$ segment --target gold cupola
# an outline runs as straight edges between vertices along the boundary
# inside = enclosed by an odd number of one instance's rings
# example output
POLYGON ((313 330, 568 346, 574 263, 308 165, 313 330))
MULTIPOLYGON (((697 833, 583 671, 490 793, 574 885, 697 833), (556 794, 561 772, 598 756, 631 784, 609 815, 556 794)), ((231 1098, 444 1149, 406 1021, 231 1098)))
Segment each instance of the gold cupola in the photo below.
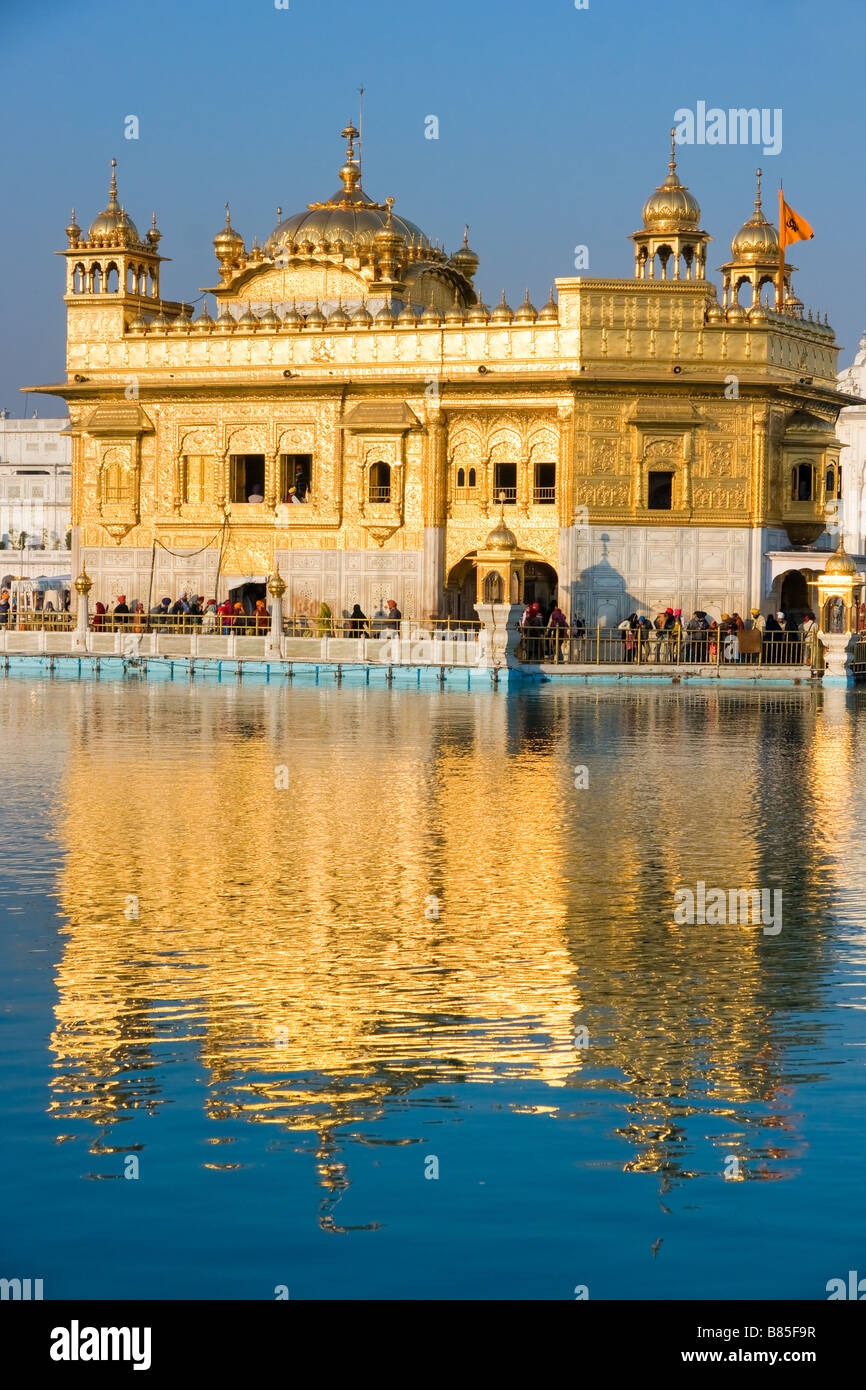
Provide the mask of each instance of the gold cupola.
POLYGON ((235 231, 231 224, 229 204, 225 204, 226 216, 225 225, 214 238, 213 243, 221 274, 224 279, 230 278, 233 269, 239 262, 244 252, 244 244, 243 237, 235 231))
POLYGON ((711 238, 700 227, 701 210, 698 202, 678 177, 676 163, 676 136, 671 129, 671 151, 668 176, 649 198, 643 207, 643 229, 630 237, 635 244, 635 277, 642 279, 706 279, 706 248, 711 238))
POLYGON ((468 223, 464 229, 464 237, 462 247, 450 257, 449 265, 458 270, 467 280, 471 281, 478 270, 479 264, 479 256, 468 246, 468 236, 469 228, 468 223))
MULTIPOLYGON (((729 310, 738 305, 747 310, 754 308, 757 314, 761 304, 761 291, 765 285, 770 285, 768 308, 775 307, 775 289, 778 275, 779 241, 777 229, 766 217, 763 211, 761 197, 761 182, 762 172, 760 168, 756 172, 756 193, 754 211, 734 237, 731 244, 731 260, 721 267, 723 275, 722 305, 729 310), (744 286, 749 287, 747 295, 741 302, 740 296, 744 286)), ((785 286, 790 292, 790 274, 793 267, 785 266, 785 286)))
POLYGON ((94 242, 113 240, 138 244, 139 236, 136 227, 119 203, 117 195, 116 159, 112 159, 108 206, 93 220, 89 230, 89 241, 94 242))

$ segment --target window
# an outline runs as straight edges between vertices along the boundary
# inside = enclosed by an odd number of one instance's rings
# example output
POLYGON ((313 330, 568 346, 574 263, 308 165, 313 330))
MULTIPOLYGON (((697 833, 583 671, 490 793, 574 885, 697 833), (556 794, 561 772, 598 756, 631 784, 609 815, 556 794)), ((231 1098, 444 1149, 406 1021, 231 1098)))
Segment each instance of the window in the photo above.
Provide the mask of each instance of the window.
POLYGON ((792 468, 792 500, 801 501, 807 501, 812 500, 813 479, 813 470, 810 464, 802 463, 792 468))
POLYGON ((374 503, 390 503, 391 497, 391 470, 389 465, 381 460, 372 465, 369 476, 369 502, 374 503))
POLYGON ((648 475, 648 508, 654 510, 670 510, 672 506, 672 490, 673 472, 650 471, 648 475))
POLYGON ((538 505, 547 505, 555 502, 555 493, 556 467, 555 463, 539 463, 535 465, 534 488, 534 503, 538 505))
POLYGON ((197 505, 204 504, 207 500, 207 484, 209 457, 205 456, 185 455, 182 462, 181 493, 182 501, 187 504, 197 505))
POLYGON ((102 475, 102 501, 109 503, 124 503, 130 500, 130 488, 129 477, 121 465, 115 464, 104 467, 102 475))
POLYGON ((504 500, 509 505, 517 502, 517 463, 497 463, 494 467, 494 499, 498 501, 503 500, 500 494, 505 493, 504 500))
POLYGON ((460 500, 468 500, 476 494, 476 471, 474 467, 467 469, 462 466, 457 469, 455 477, 456 487, 456 497, 460 500))
POLYGON ((842 496, 842 470, 840 466, 837 470, 837 483, 836 498, 841 500, 842 496))
POLYGON ((264 454, 254 455, 230 455, 230 500, 234 503, 260 503, 264 501, 264 482, 265 460, 264 454))
POLYGON ((842 495, 841 482, 841 469, 838 470, 831 466, 826 470, 825 483, 825 495, 828 500, 834 500, 841 499, 842 495))
POLYGON ((299 502, 307 502, 312 485, 312 455, 304 454, 281 454, 279 458, 280 479, 279 484, 279 500, 283 503, 291 502, 294 495, 299 502), (293 488, 295 493, 290 495, 293 488))

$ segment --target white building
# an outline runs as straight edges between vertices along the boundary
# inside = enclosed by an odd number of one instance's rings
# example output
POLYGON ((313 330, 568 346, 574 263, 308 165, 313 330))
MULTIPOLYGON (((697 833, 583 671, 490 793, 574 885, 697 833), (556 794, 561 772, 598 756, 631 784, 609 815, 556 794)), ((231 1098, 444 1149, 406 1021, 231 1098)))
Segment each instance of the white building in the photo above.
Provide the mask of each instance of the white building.
POLYGON ((63 432, 69 424, 67 418, 12 418, 5 410, 0 412, 0 551, 7 551, 0 555, 0 581, 10 574, 31 577, 69 572, 71 558, 66 541, 71 516, 71 448, 69 436, 63 432))
POLYGON ((837 420, 837 435, 843 444, 841 459, 842 481, 842 498, 839 518, 846 548, 853 554, 861 554, 866 548, 866 333, 860 339, 859 349, 852 365, 840 372, 838 378, 839 389, 857 399, 857 403, 843 409, 837 420))

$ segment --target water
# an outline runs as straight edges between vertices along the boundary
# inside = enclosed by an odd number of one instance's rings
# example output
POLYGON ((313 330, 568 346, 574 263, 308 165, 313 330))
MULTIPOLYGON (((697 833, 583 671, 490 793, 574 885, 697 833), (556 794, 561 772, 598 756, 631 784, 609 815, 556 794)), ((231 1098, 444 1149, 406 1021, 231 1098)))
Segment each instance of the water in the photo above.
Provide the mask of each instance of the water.
POLYGON ((858 693, 542 688, 521 694, 32 681, 18 677, 0 686, 4 764, 0 874, 4 971, 2 1105, 3 1275, 45 1279, 45 1297, 224 1298, 393 1297, 570 1297, 584 1284, 592 1298, 824 1298, 827 1280, 866 1268, 864 1249, 864 872, 866 701, 858 693), (781 889, 784 927, 776 936, 750 925, 676 926, 673 893, 702 879, 710 886, 781 889), (575 767, 587 767, 589 787, 575 788, 575 767))

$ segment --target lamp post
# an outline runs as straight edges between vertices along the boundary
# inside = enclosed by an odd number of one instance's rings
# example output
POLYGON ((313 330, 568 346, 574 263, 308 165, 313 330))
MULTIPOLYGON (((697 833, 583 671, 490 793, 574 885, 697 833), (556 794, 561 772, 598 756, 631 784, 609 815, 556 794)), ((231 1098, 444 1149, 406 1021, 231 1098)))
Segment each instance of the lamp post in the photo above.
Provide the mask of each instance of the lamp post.
POLYGON ((279 571, 278 563, 275 562, 275 568, 267 586, 268 591, 272 598, 270 630, 265 645, 265 657, 271 659, 280 659, 282 655, 283 615, 283 599, 287 586, 279 571))
POLYGON ((83 566, 81 573, 75 582, 74 586, 78 595, 77 620, 72 645, 73 651, 86 651, 89 625, 88 602, 88 596, 92 588, 92 582, 83 566))

